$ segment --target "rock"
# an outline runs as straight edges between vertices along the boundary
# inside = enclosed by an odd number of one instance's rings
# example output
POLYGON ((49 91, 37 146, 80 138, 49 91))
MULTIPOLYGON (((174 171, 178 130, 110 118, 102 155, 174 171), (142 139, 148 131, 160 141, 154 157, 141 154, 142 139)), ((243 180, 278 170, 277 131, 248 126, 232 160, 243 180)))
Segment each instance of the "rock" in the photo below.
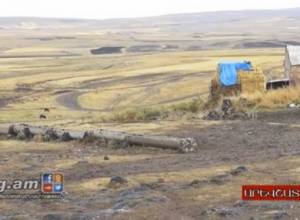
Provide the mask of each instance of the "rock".
POLYGON ((97 139, 94 134, 94 133, 90 131, 86 131, 83 136, 82 142, 83 141, 85 143, 92 143, 96 141, 97 141, 97 139))
POLYGON ((107 160, 105 161, 109 160, 109 158, 106 154, 106 156, 104 156, 104 160, 107 160))
POLYGON ((201 181, 199 180, 194 180, 188 185, 193 186, 200 184, 201 181))
POLYGON ((70 219, 71 220, 90 220, 94 219, 94 218, 84 214, 73 214, 70 219))
POLYGON ((161 206, 159 205, 169 201, 169 198, 163 195, 156 191, 151 190, 146 187, 142 186, 136 188, 126 189, 120 192, 117 197, 112 207, 112 210, 117 211, 129 211, 133 209, 137 209, 143 207, 148 208, 153 206, 161 206))
POLYGON ((298 106, 294 103, 292 103, 288 105, 288 108, 296 108, 298 106))
POLYGON ((205 181, 201 180, 193 180, 190 184, 189 182, 189 186, 197 188, 195 187, 199 187, 205 183, 207 183, 205 181))
POLYGON ((64 219, 62 215, 56 214, 48 214, 44 216, 43 215, 42 220, 63 220, 64 219))
POLYGON ((17 135, 18 133, 16 131, 14 125, 10 125, 8 131, 8 135, 12 137, 18 136, 17 135))
POLYGON ((288 213, 286 211, 282 210, 283 211, 279 211, 275 214, 273 219, 276 220, 280 220, 284 218, 285 217, 289 217, 288 213))
POLYGON ((234 112, 234 107, 232 101, 229 99, 224 99, 222 104, 221 109, 224 114, 225 115, 230 114, 234 112))
POLYGON ((107 143, 108 146, 118 149, 128 148, 129 147, 129 143, 125 140, 122 141, 118 140, 109 140, 107 143))
POLYGON ((222 174, 224 175, 219 175, 212 178, 211 178, 210 182, 218 185, 224 184, 225 182, 229 180, 229 176, 226 174, 222 174))
POLYGON ((54 129, 48 129, 45 133, 45 135, 43 137, 44 141, 50 141, 57 140, 59 137, 54 129))
POLYGON ((206 117, 207 120, 245 120, 250 119, 249 115, 245 112, 241 111, 236 111, 236 110, 231 100, 229 99, 224 99, 221 106, 221 109, 219 110, 210 111, 206 117))
POLYGON ((247 113, 243 112, 235 112, 229 115, 226 116, 228 117, 224 119, 233 120, 246 120, 250 118, 247 113))
POLYGON ((19 133, 17 135, 17 139, 22 140, 27 140, 33 138, 34 135, 33 135, 28 127, 24 127, 26 128, 21 129, 19 133))
POLYGON ((240 174, 248 171, 248 169, 244 166, 241 166, 237 167, 238 168, 232 170, 230 173, 231 175, 235 176, 240 175, 240 174))
POLYGON ((234 207, 247 207, 249 204, 249 202, 241 200, 237 200, 239 201, 235 202, 234 207))
POLYGON ((248 219, 251 220, 259 220, 259 218, 252 216, 248 219))
POLYGON ((110 183, 109 181, 108 187, 113 188, 119 188, 123 186, 127 185, 128 181, 124 178, 119 176, 113 176, 112 178, 111 176, 110 183))
POLYGON ((64 132, 61 137, 60 140, 64 142, 70 141, 74 139, 72 138, 69 132, 64 132))
POLYGON ((216 215, 216 214, 222 217, 230 217, 239 215, 239 213, 236 209, 232 208, 228 208, 224 207, 225 208, 211 208, 202 212, 201 215, 207 215, 211 216, 212 215, 216 215))
POLYGON ((221 216, 223 217, 234 216, 239 214, 237 213, 236 210, 228 208, 219 208, 221 209, 216 209, 216 213, 221 216))
POLYGON ((210 111, 206 117, 207 120, 217 120, 215 121, 220 120, 222 119, 222 116, 216 111, 210 111))

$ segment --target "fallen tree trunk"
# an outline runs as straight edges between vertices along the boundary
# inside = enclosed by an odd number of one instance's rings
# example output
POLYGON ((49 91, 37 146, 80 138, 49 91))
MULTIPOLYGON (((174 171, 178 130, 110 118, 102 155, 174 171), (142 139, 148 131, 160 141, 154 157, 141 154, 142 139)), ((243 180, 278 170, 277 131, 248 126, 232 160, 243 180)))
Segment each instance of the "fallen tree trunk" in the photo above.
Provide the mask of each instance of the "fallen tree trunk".
POLYGON ((178 150, 182 152, 192 152, 197 145, 195 139, 191 138, 181 138, 162 136, 156 136, 133 134, 128 133, 99 129, 101 130, 85 131, 79 131, 60 129, 56 129, 43 126, 33 126, 22 124, 17 125, 12 125, 8 128, 7 133, 11 136, 22 137, 19 139, 29 139, 36 135, 40 135, 45 136, 49 138, 49 140, 54 139, 60 139, 64 141, 75 139, 78 140, 88 138, 88 137, 105 140, 111 140, 121 144, 132 145, 155 147, 169 149, 173 149, 178 150))

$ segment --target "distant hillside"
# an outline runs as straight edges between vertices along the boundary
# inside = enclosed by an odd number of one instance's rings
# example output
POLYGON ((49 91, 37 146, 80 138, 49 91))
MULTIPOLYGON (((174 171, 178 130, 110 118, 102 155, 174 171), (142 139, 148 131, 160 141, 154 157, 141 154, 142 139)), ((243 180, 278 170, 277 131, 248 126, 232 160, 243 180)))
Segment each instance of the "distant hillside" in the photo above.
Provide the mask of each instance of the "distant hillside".
MULTIPOLYGON (((11 35, 26 36, 22 45, 25 47, 34 43, 36 46, 38 41, 48 42, 53 41, 53 45, 62 47, 83 48, 94 49, 104 47, 124 47, 128 51, 137 51, 136 48, 146 48, 146 51, 157 50, 185 50, 220 49, 221 48, 252 48, 275 47, 282 47, 289 43, 294 44, 300 44, 300 7, 295 9, 273 10, 254 10, 240 11, 206 12, 200 13, 167 15, 155 17, 101 20, 67 19, 33 18, 12 17, 10 18, 0 18, 0 36, 11 35), (84 35, 94 36, 89 41, 85 41, 84 35)), ((14 48, 15 44, 9 44, 3 49, 14 48)), ((138 51, 146 52, 144 49, 138 51)))
POLYGON ((258 28, 273 25, 276 21, 276 28, 280 27, 291 26, 300 24, 300 8, 296 8, 294 9, 272 10, 257 10, 235 11, 213 12, 208 12, 185 14, 176 14, 153 17, 120 19, 98 20, 72 19, 39 18, 15 17, 4 17, 0 18, 0 26, 3 28, 51 28, 72 28, 76 27, 83 28, 115 28, 119 29, 142 28, 159 28, 163 31, 168 31, 172 30, 177 31, 200 31, 211 30, 228 29, 233 30, 247 24, 251 26, 244 26, 244 28, 248 28, 250 32, 252 28, 258 28))

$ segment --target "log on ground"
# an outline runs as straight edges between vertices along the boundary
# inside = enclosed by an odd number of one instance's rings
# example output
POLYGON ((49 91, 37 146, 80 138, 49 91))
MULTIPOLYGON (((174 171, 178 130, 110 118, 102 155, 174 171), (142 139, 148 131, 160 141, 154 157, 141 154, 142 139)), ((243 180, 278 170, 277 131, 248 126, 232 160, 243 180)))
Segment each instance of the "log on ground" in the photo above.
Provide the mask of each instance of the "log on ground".
POLYGON ((35 135, 40 135, 49 137, 49 133, 51 138, 56 139, 65 140, 65 137, 68 136, 68 140, 74 139, 79 140, 83 139, 87 137, 92 137, 97 139, 106 140, 110 140, 115 141, 121 143, 126 143, 126 145, 132 145, 148 147, 154 147, 166 149, 173 149, 178 150, 185 153, 194 151, 195 147, 197 147, 197 141, 193 138, 181 138, 165 136, 154 136, 148 135, 134 134, 123 132, 107 130, 102 129, 89 131, 80 131, 60 129, 56 129, 44 126, 33 126, 25 124, 19 124, 15 125, 11 125, 6 131, 6 134, 13 136, 17 136, 22 133, 23 134, 25 130, 28 138, 35 135))

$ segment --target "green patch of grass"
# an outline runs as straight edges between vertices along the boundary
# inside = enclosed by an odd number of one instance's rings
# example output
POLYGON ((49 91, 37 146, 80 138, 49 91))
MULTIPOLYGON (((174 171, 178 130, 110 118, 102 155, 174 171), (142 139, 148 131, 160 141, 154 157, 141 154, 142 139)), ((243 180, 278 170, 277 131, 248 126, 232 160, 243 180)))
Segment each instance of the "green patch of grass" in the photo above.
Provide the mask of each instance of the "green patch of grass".
POLYGON ((198 98, 188 102, 180 103, 172 106, 171 109, 176 112, 187 112, 196 113, 202 110, 204 103, 202 99, 198 98))
POLYGON ((171 115, 178 113, 184 114, 189 113, 196 113, 202 110, 203 106, 203 101, 199 98, 194 100, 187 102, 176 104, 166 107, 155 107, 143 108, 133 109, 121 112, 115 112, 112 117, 109 118, 108 121, 127 122, 151 121, 153 120, 162 119, 168 118, 171 115))

